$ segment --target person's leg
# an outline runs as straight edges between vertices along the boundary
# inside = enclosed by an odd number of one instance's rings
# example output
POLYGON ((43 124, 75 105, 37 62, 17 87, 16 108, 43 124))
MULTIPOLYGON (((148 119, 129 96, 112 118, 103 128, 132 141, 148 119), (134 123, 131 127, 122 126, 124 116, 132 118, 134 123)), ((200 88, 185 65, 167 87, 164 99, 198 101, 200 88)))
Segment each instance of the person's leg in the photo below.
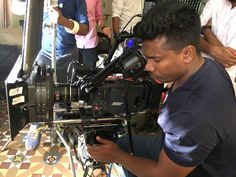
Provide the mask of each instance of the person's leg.
POLYGON ((95 68, 96 66, 96 62, 98 61, 98 57, 97 48, 93 48, 89 49, 79 49, 81 52, 82 56, 83 64, 89 68, 95 68))
POLYGON ((44 51, 39 51, 39 52, 36 58, 34 64, 36 61, 39 65, 46 64, 47 66, 51 66, 51 61, 50 56, 43 52, 44 51))
MULTIPOLYGON (((154 160, 157 160, 159 156, 162 147, 162 143, 163 141, 161 136, 134 136, 132 137, 133 141, 133 152, 135 156, 143 157, 146 158, 154 160)), ((118 144, 121 149, 128 153, 130 153, 130 147, 129 138, 128 136, 124 136, 120 138, 119 138, 116 143, 118 144)), ((135 175, 131 173, 131 172, 124 168, 123 168, 126 177, 135 177, 135 175)))

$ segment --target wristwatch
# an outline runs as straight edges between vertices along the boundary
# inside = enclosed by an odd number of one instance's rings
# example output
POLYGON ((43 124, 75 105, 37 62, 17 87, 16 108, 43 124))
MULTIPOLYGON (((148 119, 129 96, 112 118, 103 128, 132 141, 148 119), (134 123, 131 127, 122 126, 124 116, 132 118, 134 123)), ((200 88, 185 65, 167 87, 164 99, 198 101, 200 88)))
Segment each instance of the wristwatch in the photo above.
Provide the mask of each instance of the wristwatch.
POLYGON ((207 29, 211 29, 211 26, 209 25, 205 25, 201 27, 201 34, 203 34, 203 32, 207 29))

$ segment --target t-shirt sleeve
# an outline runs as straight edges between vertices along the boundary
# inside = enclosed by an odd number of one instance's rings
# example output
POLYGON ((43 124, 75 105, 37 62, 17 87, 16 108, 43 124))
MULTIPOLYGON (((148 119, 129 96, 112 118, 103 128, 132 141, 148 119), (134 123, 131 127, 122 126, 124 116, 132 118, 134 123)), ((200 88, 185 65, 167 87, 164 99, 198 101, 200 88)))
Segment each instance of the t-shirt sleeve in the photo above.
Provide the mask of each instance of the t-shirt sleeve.
POLYGON ((215 2, 215 0, 209 0, 204 7, 202 12, 200 16, 201 24, 201 26, 203 26, 207 24, 212 17, 213 9, 215 7, 214 4, 218 2, 215 2))
POLYGON ((124 0, 113 0, 112 3, 112 17, 120 17, 123 9, 124 4, 124 0))
POLYGON ((98 0, 96 1, 95 10, 95 15, 96 21, 101 20, 99 19, 103 18, 102 2, 102 0, 98 0))
POLYGON ((203 162, 209 153, 210 153, 217 143, 217 139, 215 131, 211 127, 206 119, 203 115, 199 115, 195 113, 184 111, 176 113, 163 121, 163 117, 159 117, 158 121, 162 128, 165 134, 164 143, 164 149, 169 158, 178 164, 182 166, 191 167, 196 166, 203 162))

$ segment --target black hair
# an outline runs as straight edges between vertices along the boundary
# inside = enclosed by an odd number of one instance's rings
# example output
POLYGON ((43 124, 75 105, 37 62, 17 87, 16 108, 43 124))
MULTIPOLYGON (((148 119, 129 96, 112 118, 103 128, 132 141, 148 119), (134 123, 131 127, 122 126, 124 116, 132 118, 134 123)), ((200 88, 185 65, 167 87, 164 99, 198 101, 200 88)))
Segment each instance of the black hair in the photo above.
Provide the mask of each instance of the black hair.
POLYGON ((151 8, 144 16, 140 22, 134 27, 134 35, 142 40, 152 40, 158 37, 166 37, 168 46, 172 49, 178 51, 182 49, 187 45, 194 45, 198 54, 200 53, 200 33, 201 29, 200 20, 198 13, 189 5, 182 2, 171 0, 173 1, 168 1, 160 4, 151 8))

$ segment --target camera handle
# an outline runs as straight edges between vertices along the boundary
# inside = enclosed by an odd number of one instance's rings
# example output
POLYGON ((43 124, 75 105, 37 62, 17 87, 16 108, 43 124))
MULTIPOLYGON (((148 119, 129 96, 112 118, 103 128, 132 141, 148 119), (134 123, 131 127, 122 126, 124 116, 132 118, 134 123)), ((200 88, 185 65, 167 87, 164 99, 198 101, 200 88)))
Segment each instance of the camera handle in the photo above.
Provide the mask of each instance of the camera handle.
POLYGON ((104 61, 104 66, 107 66, 111 61, 114 54, 120 43, 121 43, 125 40, 126 36, 124 37, 119 34, 116 34, 114 38, 115 38, 115 42, 112 48, 109 50, 108 55, 104 61))
POLYGON ((129 113, 126 117, 127 123, 128 135, 130 147, 130 154, 133 155, 134 154, 133 145, 132 136, 131 127, 130 120, 131 116, 129 113))
POLYGON ((129 112, 127 98, 128 100, 128 96, 127 91, 124 91, 123 93, 124 103, 125 101, 126 115, 125 117, 127 122, 128 135, 130 147, 130 154, 132 155, 134 154, 133 145, 132 137, 131 126, 130 122, 131 116, 131 114, 129 112))

